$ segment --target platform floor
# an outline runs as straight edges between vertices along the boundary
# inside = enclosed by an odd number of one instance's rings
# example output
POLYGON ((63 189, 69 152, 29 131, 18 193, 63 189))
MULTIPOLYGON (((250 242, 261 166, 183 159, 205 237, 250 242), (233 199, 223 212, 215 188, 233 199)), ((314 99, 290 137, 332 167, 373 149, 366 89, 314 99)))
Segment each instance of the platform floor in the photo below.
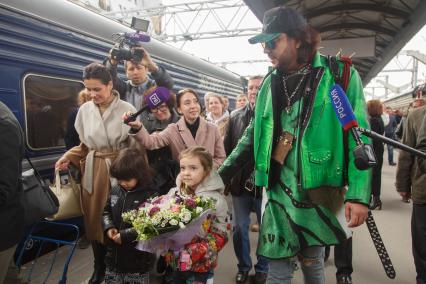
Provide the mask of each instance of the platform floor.
MULTIPOLYGON (((353 253, 353 260, 354 272, 352 276, 355 284, 373 283, 378 284, 393 283, 404 284, 415 283, 415 270, 411 250, 410 220, 411 216, 411 204, 401 202, 399 196, 395 190, 394 184, 396 167, 389 167, 385 161, 383 168, 382 181, 382 194, 383 210, 373 212, 374 217, 396 271, 396 279, 392 280, 387 278, 374 247, 366 226, 364 225, 354 230, 353 253)), ((69 267, 68 276, 68 283, 87 283, 92 271, 92 263, 91 248, 82 250, 77 249, 69 267)), ((214 283, 221 284, 235 283, 235 275, 237 271, 236 261, 231 240, 220 254, 219 259, 219 265, 215 272, 214 283)), ((66 254, 65 249, 61 249, 53 271, 47 283, 57 283, 62 273, 62 268, 66 254)), ((47 269, 47 258, 52 255, 46 255, 39 259, 39 265, 35 269, 33 278, 31 283, 42 283, 47 269)), ((330 258, 326 264, 326 283, 335 283, 335 269, 333 259, 333 252, 331 252, 330 258)), ((295 273, 294 284, 303 284, 303 275, 299 269, 295 273)), ((257 241, 256 233, 250 233, 253 252, 257 241)), ((152 284, 161 283, 157 275, 152 275, 152 284)), ((28 271, 29 263, 23 266, 22 275, 28 271)))

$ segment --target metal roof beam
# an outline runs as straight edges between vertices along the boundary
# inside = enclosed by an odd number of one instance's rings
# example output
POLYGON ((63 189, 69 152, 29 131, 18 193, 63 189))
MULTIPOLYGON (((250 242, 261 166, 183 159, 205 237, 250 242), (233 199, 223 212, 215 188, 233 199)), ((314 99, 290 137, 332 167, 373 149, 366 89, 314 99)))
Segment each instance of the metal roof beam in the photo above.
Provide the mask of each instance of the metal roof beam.
POLYGON ((393 37, 396 35, 396 32, 390 29, 389 29, 376 25, 364 23, 341 23, 337 24, 333 24, 321 26, 318 26, 317 29, 320 32, 334 31, 338 30, 351 29, 358 29, 371 30, 379 33, 383 33, 393 37))
POLYGON ((257 28, 247 28, 245 29, 234 29, 220 30, 201 32, 186 33, 174 34, 163 34, 157 37, 161 39, 165 42, 172 42, 192 40, 198 40, 218 38, 231 37, 248 36, 252 36, 258 34, 261 30, 257 28))
POLYGON ((329 6, 322 8, 311 10, 304 14, 308 19, 320 16, 324 14, 329 14, 335 12, 339 12, 355 10, 370 11, 385 13, 397 17, 405 19, 405 18, 409 17, 410 13, 396 8, 390 7, 385 7, 373 4, 361 3, 344 3, 346 4, 339 5, 329 6))

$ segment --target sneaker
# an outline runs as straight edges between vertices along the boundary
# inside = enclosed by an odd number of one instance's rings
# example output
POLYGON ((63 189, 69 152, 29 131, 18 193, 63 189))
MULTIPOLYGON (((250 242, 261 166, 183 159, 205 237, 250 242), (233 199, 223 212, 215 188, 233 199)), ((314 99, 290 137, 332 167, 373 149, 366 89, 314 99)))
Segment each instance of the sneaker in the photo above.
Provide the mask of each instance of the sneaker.
POLYGON ((352 284, 352 280, 350 275, 340 275, 336 277, 336 280, 337 284, 352 284))
POLYGON ((173 279, 174 274, 172 270, 166 269, 165 272, 164 276, 163 274, 162 284, 173 284, 174 282, 174 277, 173 279))
POLYGON ((249 271, 239 271, 236 276, 236 283, 246 283, 248 279, 249 271))
POLYGON ((256 284, 262 284, 266 283, 267 277, 267 273, 263 272, 256 272, 253 278, 253 283, 256 284))

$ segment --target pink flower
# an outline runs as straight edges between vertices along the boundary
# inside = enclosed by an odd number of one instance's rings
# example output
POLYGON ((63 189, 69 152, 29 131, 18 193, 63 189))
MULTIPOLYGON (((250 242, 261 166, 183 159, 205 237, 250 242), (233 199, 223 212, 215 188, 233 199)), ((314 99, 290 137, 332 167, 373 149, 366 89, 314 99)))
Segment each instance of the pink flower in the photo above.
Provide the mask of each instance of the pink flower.
POLYGON ((160 211, 160 208, 158 207, 154 207, 152 208, 151 208, 148 214, 151 218, 155 213, 156 213, 160 211))
POLYGON ((156 198, 153 202, 152 200, 152 204, 161 204, 162 203, 162 199, 164 198, 161 197, 156 198))
POLYGON ((179 213, 181 209, 179 205, 175 204, 173 204, 170 209, 171 211, 175 213, 179 213))
POLYGON ((196 202, 192 199, 186 199, 185 201, 185 205, 191 208, 195 208, 196 206, 196 202))

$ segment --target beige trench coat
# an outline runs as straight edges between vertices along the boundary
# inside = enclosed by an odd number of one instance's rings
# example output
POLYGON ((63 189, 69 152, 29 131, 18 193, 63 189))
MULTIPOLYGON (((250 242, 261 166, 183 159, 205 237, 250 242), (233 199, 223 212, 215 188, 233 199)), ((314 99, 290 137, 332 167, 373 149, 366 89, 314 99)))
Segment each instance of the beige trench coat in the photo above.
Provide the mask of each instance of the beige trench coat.
POLYGON ((121 100, 117 96, 114 100, 101 116, 98 106, 91 102, 87 102, 81 106, 76 118, 75 127, 82 143, 66 152, 63 156, 70 160, 72 164, 80 168, 83 176, 82 183, 82 205, 83 215, 86 233, 88 239, 103 242, 104 236, 101 224, 101 218, 109 193, 111 187, 109 173, 109 166, 118 154, 119 150, 129 146, 129 141, 128 132, 130 128, 122 123, 122 114, 128 111, 135 112, 135 108, 131 105, 121 100))

